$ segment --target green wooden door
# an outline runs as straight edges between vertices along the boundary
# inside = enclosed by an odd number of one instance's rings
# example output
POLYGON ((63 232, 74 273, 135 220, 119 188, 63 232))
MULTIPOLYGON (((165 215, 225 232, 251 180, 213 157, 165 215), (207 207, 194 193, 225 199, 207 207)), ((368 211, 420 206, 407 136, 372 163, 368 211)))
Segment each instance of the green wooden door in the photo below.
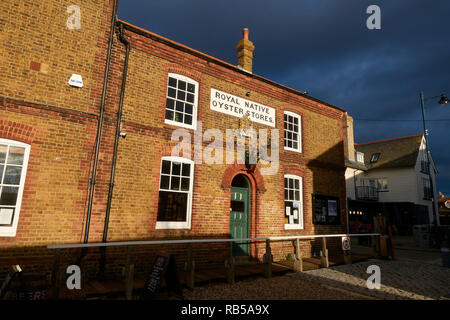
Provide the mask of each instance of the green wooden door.
MULTIPOLYGON (((237 239, 248 238, 249 236, 249 190, 246 188, 232 187, 231 190, 230 217, 230 230, 231 238, 237 239)), ((234 256, 249 256, 249 244, 246 240, 246 242, 233 242, 232 251, 234 256)))

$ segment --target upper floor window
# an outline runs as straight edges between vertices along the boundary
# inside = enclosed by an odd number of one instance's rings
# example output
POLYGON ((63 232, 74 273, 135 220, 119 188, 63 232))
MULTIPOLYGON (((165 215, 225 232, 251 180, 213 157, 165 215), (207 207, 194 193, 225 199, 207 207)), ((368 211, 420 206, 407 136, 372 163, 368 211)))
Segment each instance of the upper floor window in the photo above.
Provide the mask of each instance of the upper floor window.
POLYGON ((371 158, 370 162, 373 163, 377 162, 380 156, 380 153, 373 153, 371 157, 371 158))
POLYGON ((158 207, 156 229, 175 229, 190 228, 193 184, 193 180, 194 162, 188 159, 177 157, 162 157, 158 207))
POLYGON ((303 190, 302 185, 302 178, 294 175, 285 175, 284 178, 285 204, 285 229, 303 229, 303 203, 302 194, 303 190))
POLYGON ((423 198, 427 200, 431 200, 433 198, 433 194, 432 192, 430 180, 427 178, 422 178, 423 190, 424 195, 423 198))
POLYGON ((364 153, 356 151, 355 153, 356 155, 357 162, 362 163, 364 163, 364 153))
POLYGON ((168 82, 166 104, 165 123, 171 124, 187 128, 196 129, 198 94, 198 82, 186 77, 177 74, 169 73, 168 78, 168 82))
POLYGON ((291 112, 285 110, 284 115, 284 149, 293 151, 302 152, 301 139, 301 116, 291 112))
POLYGON ((0 236, 15 237, 19 218, 20 208, 26 173, 28 161, 30 146, 23 143, 4 139, 0 139, 0 236))

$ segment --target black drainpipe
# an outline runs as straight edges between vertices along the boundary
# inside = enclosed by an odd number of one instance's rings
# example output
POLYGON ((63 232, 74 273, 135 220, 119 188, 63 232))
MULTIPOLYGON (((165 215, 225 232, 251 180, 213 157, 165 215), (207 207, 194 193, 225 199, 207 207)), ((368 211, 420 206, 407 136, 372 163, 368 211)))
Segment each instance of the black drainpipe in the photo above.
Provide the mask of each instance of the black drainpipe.
MULTIPOLYGON (((107 243, 107 238, 109 221, 111 205, 113 193, 115 173, 117 158, 118 148, 118 144, 121 132, 120 127, 122 115, 123 103, 126 83, 128 64, 130 49, 130 43, 124 36, 123 24, 121 23, 119 26, 120 33, 119 36, 120 41, 126 46, 126 51, 124 64, 120 97, 119 105, 117 113, 117 117, 115 138, 114 147, 110 180, 105 219, 103 235, 102 242, 107 243)), ((106 247, 101 247, 100 273, 100 277, 104 277, 104 273, 106 258, 106 247)))
MULTIPOLYGON (((100 112, 97 129, 96 144, 92 174, 90 183, 89 198, 87 214, 86 219, 85 230, 84 243, 88 243, 90 222, 92 211, 93 199, 96 180, 96 174, 98 163, 101 137, 105 107, 107 88, 111 56, 113 41, 114 32, 116 21, 117 10, 118 0, 114 0, 113 9, 109 39, 107 57, 105 69, 101 104, 100 108, 100 112)), ((84 257, 85 249, 82 255, 84 257)))

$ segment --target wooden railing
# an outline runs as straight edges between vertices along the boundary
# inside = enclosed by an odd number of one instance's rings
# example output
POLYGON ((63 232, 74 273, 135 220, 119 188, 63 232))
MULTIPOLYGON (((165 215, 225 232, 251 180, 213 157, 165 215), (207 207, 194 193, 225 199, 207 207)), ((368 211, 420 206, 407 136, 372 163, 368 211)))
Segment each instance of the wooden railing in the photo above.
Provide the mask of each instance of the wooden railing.
MULTIPOLYGON (((373 239, 374 248, 376 255, 379 251, 379 233, 371 233, 369 234, 339 234, 317 235, 293 236, 285 236, 267 237, 236 239, 202 239, 168 240, 134 241, 99 243, 71 244, 62 244, 48 245, 47 248, 55 250, 55 255, 52 275, 53 297, 57 299, 59 295, 60 275, 59 270, 60 264, 61 250, 65 249, 114 247, 125 246, 127 253, 125 270, 126 282, 126 295, 129 300, 133 289, 133 280, 134 264, 131 264, 131 254, 133 246, 179 244, 187 244, 187 260, 185 264, 186 278, 186 285, 190 288, 194 288, 195 284, 195 262, 192 255, 193 245, 197 243, 216 243, 249 242, 265 242, 265 253, 263 256, 264 272, 264 276, 268 278, 272 276, 272 265, 273 259, 271 245, 271 241, 293 241, 295 255, 293 267, 294 271, 299 272, 303 272, 303 260, 300 245, 300 240, 321 239, 321 267, 325 268, 329 267, 328 251, 327 246, 327 238, 371 236, 373 239)), ((228 258, 225 262, 227 283, 235 283, 235 268, 236 264, 235 259, 232 253, 232 245, 229 248, 228 258)), ((344 251, 344 261, 351 264, 351 257, 349 261, 349 252, 344 251)))

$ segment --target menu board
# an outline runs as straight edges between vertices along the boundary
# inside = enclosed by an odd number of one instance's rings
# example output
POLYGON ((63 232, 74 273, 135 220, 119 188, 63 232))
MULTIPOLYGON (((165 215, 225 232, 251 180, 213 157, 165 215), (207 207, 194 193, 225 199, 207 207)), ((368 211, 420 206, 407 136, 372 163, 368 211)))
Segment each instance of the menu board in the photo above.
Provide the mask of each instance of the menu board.
POLYGON ((313 195, 313 220, 314 224, 339 224, 339 198, 331 196, 321 195, 313 195))

